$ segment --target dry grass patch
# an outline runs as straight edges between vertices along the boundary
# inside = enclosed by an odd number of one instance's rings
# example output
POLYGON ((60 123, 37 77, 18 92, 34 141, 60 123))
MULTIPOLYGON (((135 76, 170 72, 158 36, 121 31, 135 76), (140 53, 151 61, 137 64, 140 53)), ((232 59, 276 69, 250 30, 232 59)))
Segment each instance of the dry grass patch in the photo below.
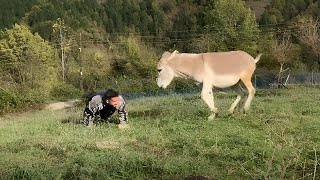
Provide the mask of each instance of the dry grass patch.
POLYGON ((99 149, 116 149, 120 148, 120 143, 112 140, 102 140, 104 141, 100 141, 96 142, 96 147, 99 149))

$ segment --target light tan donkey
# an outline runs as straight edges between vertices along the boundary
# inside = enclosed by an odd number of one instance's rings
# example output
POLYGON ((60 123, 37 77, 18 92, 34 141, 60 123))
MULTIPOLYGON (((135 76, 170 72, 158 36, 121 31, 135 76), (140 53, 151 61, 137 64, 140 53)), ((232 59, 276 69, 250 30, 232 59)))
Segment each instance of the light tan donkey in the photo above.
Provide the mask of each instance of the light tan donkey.
POLYGON ((178 51, 174 51, 173 53, 168 52, 164 52, 158 64, 158 73, 157 84, 159 87, 166 88, 175 77, 190 78, 198 82, 203 84, 201 95, 201 97, 206 103, 208 105, 212 112, 208 119, 214 119, 218 109, 215 106, 212 90, 214 87, 221 88, 235 87, 235 90, 237 94, 237 98, 230 107, 229 112, 233 113, 234 109, 239 103, 244 94, 240 85, 241 82, 248 91, 248 97, 245 102, 244 107, 245 113, 249 110, 251 102, 255 94, 255 90, 251 81, 252 76, 256 68, 256 64, 259 60, 262 54, 259 54, 255 59, 247 53, 243 51, 217 52, 196 54, 188 53, 178 53, 178 51))

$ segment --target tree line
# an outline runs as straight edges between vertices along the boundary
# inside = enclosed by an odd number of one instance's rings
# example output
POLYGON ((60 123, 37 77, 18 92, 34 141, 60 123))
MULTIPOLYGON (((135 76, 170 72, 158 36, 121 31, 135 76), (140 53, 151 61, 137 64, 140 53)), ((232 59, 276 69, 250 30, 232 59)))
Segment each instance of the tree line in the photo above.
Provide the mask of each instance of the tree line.
MULTIPOLYGON (((320 0, 271 0, 259 20, 245 1, 241 0, 127 0, 110 0, 106 1, 90 0, 70 0, 66 1, 52 0, 28 0, 24 1, 14 0, 10 1, 0 0, 0 62, 0 112, 5 112, 16 109, 20 109, 42 103, 52 99, 61 99, 79 97, 83 92, 113 87, 124 93, 129 92, 156 91, 155 79, 157 75, 156 64, 163 52, 177 50, 181 52, 189 52, 198 53, 212 51, 244 50, 254 56, 259 52, 265 53, 258 65, 258 73, 276 72, 284 68, 291 68, 296 71, 319 70, 320 34, 319 30, 320 0)), ((192 85, 183 81, 176 81, 172 88, 184 88, 192 85)))

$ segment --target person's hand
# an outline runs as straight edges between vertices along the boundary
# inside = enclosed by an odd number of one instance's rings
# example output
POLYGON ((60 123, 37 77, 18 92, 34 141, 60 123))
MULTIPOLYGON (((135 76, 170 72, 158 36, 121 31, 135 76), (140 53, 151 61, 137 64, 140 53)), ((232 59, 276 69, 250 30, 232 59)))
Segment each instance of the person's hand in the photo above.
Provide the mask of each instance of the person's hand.
POLYGON ((118 124, 118 128, 121 129, 125 129, 129 128, 129 124, 125 121, 120 121, 120 124, 118 124))

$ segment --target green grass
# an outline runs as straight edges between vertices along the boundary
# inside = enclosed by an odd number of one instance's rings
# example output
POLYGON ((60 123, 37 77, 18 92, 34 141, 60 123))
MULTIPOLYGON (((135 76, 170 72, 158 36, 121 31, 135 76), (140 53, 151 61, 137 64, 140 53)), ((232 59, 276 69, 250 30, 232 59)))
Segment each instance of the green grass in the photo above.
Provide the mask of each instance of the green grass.
POLYGON ((232 116, 228 115, 227 110, 235 98, 233 93, 223 94, 216 92, 215 101, 220 113, 214 121, 207 121, 209 113, 208 108, 200 98, 200 94, 174 94, 158 97, 145 97, 129 100, 128 104, 130 120, 130 128, 125 130, 118 129, 114 123, 100 123, 90 129, 82 126, 79 122, 82 107, 63 110, 53 111, 45 110, 34 112, 27 112, 21 115, 2 117, 0 121, 0 179, 140 179, 183 179, 190 176, 202 176, 218 179, 315 179, 320 177, 319 157, 320 151, 320 89, 316 87, 293 87, 288 90, 258 90, 252 104, 250 113, 244 114, 239 110, 232 116))

